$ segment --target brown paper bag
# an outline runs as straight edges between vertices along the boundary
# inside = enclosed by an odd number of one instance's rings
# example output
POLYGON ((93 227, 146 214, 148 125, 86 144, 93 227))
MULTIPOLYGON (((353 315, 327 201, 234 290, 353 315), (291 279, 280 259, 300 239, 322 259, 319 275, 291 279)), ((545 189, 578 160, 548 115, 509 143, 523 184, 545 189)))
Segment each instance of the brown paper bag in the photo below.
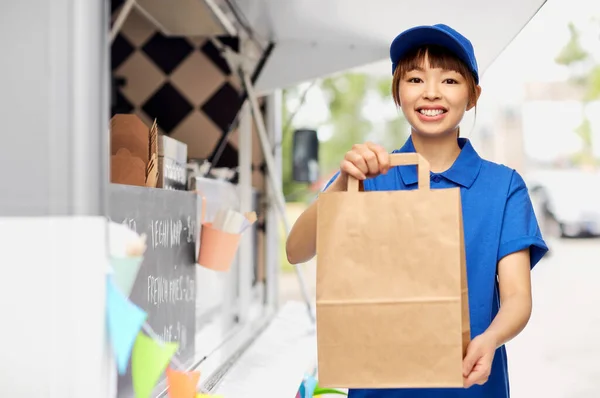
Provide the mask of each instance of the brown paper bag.
POLYGON ((418 164, 419 188, 413 191, 384 191, 359 192, 357 179, 349 178, 348 192, 326 192, 321 194, 318 201, 317 256, 317 331, 319 384, 324 387, 353 388, 398 388, 463 387, 462 360, 470 339, 470 331, 461 204, 459 188, 429 190, 430 167, 426 160, 416 153, 391 155, 392 166, 418 164))

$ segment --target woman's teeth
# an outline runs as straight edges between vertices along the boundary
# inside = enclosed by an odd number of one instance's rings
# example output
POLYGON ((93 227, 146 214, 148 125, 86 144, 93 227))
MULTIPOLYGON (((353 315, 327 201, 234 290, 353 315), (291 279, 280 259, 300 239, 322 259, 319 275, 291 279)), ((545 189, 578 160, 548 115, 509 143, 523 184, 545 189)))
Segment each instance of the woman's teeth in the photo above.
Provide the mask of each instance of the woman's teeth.
POLYGON ((439 115, 445 112, 444 110, 440 109, 421 109, 419 112, 424 115, 426 116, 430 116, 431 117, 439 115))

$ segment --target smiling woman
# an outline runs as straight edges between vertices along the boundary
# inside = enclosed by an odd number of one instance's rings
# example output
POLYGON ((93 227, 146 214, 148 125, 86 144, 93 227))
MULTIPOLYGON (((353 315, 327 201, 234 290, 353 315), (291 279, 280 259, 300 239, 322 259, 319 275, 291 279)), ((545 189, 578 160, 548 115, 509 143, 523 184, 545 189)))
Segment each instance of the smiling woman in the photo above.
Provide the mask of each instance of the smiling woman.
POLYGON ((429 45, 413 49, 399 62, 394 73, 392 85, 392 93, 395 103, 401 107, 408 120, 417 132, 426 134, 445 133, 457 128, 465 111, 475 108, 480 92, 476 76, 469 69, 454 53, 443 46, 429 45))
MULTIPOLYGON (((525 183, 517 171, 481 158, 467 138, 457 138, 459 124, 467 111, 475 107, 481 91, 479 84, 479 70, 473 46, 467 38, 447 25, 439 24, 431 26, 418 26, 400 33, 391 44, 390 53, 394 78, 392 90, 396 104, 400 106, 412 129, 411 134, 404 145, 392 153, 416 153, 425 158, 431 167, 430 189, 460 189, 461 206, 459 210, 463 218, 469 313, 471 336, 462 364, 463 388, 408 388, 403 382, 362 385, 349 389, 349 398, 509 398, 507 355, 503 345, 524 330, 531 313, 531 290, 530 271, 548 251, 541 235, 525 183)), ((362 182, 363 191, 413 191, 420 185, 416 166, 391 167, 390 155, 384 147, 371 142, 354 145, 341 160, 340 171, 326 184, 325 192, 346 192, 350 176, 362 182)), ((313 257, 316 251, 318 204, 322 199, 317 199, 297 220, 288 237, 286 251, 291 263, 303 262, 313 257)), ((366 372, 374 372, 380 361, 369 364, 366 360, 360 367, 366 372)), ((382 341, 393 354, 396 341, 382 341)), ((384 207, 376 211, 394 213, 394 208, 384 207)), ((343 348, 350 352, 357 347, 349 345, 343 348)), ((398 240, 399 251, 407 243, 398 240)), ((376 329, 370 329, 368 335, 377 335, 376 329)), ((369 250, 380 250, 375 243, 369 250)), ((398 350, 398 357, 403 355, 403 348, 398 350)), ((431 247, 432 253, 441 248, 431 247)), ((367 267, 378 264, 361 264, 367 267)))

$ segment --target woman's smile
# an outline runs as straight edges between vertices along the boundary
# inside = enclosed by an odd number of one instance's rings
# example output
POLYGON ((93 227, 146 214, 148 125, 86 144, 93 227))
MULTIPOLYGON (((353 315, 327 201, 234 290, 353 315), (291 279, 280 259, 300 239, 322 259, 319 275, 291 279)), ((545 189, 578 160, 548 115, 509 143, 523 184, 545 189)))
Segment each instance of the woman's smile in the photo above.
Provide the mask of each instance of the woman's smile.
POLYGON ((446 116, 448 112, 446 108, 439 106, 428 106, 424 107, 419 107, 416 111, 420 120, 425 123, 430 122, 436 122, 442 120, 446 116))

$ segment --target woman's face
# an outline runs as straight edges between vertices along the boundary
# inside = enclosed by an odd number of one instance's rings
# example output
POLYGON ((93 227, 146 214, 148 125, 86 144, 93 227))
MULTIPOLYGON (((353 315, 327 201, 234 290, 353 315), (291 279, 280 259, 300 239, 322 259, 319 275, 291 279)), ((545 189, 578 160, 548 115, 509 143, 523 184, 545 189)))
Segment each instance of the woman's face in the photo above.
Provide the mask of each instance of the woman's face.
MULTIPOLYGON (((465 77, 456 71, 430 67, 426 57, 422 66, 416 69, 407 71, 401 79, 399 85, 399 95, 402 111, 415 132, 422 135, 433 136, 446 134, 454 132, 459 125, 466 111, 471 109, 475 104, 469 102, 469 85, 465 77)), ((478 93, 481 88, 477 87, 478 93)))

